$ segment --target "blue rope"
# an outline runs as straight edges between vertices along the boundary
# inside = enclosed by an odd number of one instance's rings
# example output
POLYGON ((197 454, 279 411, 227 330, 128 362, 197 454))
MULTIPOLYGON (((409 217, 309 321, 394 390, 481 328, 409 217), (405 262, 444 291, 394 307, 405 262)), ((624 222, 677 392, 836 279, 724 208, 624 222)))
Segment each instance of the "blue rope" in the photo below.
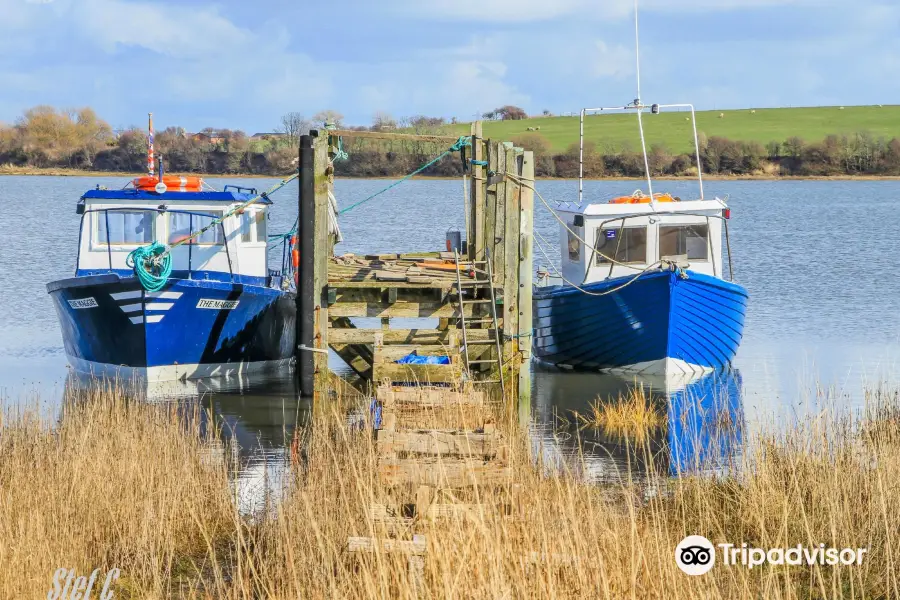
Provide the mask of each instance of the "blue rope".
POLYGON ((419 167, 419 168, 383 189, 358 202, 353 204, 342 210, 337 214, 343 214, 377 197, 395 187, 410 179, 438 162, 446 156, 452 153, 461 151, 463 148, 471 145, 471 141, 469 137, 465 136, 460 136, 456 142, 446 150, 430 161, 419 167))
POLYGON ((154 242, 149 245, 136 248, 126 258, 126 265, 134 270, 136 276, 145 290, 152 292, 160 291, 165 285, 172 271, 172 259, 171 254, 166 254, 159 262, 157 258, 166 251, 166 246, 158 242, 154 242))

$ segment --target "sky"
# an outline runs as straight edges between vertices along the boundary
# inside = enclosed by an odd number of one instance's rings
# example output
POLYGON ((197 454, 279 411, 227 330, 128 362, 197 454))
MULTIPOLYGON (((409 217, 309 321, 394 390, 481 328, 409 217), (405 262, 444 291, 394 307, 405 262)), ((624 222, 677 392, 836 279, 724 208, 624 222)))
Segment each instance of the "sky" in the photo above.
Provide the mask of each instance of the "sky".
MULTIPOLYGON (((636 95, 633 1, 629 0, 245 0, 0 0, 0 122, 12 123, 29 107, 43 103, 59 107, 91 106, 116 129, 146 123, 146 112, 153 112, 157 130, 174 124, 195 132, 205 127, 240 129, 251 133, 277 129, 281 115, 294 110, 308 117, 323 109, 337 109, 349 124, 369 125, 377 111, 398 117, 424 115, 466 120, 504 104, 520 105, 532 114, 577 112, 581 107, 628 104, 636 95)), ((693 102, 699 109, 900 103, 900 0, 640 0, 642 100, 663 103, 693 102)))

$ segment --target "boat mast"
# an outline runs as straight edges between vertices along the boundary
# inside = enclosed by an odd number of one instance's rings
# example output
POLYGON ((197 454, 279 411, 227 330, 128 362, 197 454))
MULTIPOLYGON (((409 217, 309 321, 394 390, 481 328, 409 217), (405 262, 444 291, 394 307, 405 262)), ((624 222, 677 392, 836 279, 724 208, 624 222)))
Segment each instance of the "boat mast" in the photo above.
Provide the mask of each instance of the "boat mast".
POLYGON ((645 138, 642 121, 642 112, 644 107, 641 100, 640 52, 639 19, 638 0, 634 0, 635 29, 636 69, 637 91, 637 95, 634 101, 634 107, 636 107, 645 170, 648 186, 648 190, 651 208, 655 212, 656 208, 656 204, 653 193, 651 176, 645 138))
POLYGON ((154 176, 155 172, 153 129, 152 113, 148 113, 148 153, 147 162, 148 174, 150 177, 154 176))

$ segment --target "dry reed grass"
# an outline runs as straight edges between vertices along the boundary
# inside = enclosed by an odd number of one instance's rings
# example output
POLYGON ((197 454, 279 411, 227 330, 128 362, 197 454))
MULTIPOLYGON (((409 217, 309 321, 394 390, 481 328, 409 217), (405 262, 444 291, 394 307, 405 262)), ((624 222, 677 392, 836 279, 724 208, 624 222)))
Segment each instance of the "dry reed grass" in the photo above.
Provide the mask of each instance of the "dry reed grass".
MULTIPOLYGON (((523 492, 511 500, 508 491, 484 486, 456 493, 456 501, 473 504, 461 518, 388 525, 373 518, 368 509, 375 502, 401 514, 415 490, 388 488, 376 476, 376 445, 366 427, 347 427, 346 408, 337 403, 318 410, 297 445, 297 460, 287 496, 273 514, 241 518, 234 509, 224 461, 209 461, 211 442, 199 440, 182 415, 99 396, 66 411, 54 431, 28 418, 8 419, 0 428, 0 594, 4 598, 46 597, 52 570, 69 564, 87 572, 96 567, 118 566, 127 580, 118 597, 274 598, 375 597, 516 598, 681 598, 718 597, 739 598, 900 597, 896 560, 900 559, 900 448, 892 426, 861 425, 844 418, 819 419, 780 438, 758 440, 744 460, 754 467, 729 476, 664 478, 603 487, 583 484, 571 473, 540 469, 524 435, 510 433, 509 461, 523 492), (674 547, 687 534, 703 535, 713 541, 768 547, 822 544, 870 548, 861 566, 768 566, 753 568, 719 565, 703 577, 684 576, 674 561, 674 547), (407 526, 427 536, 424 589, 415 590, 404 555, 382 553, 358 555, 347 552, 348 536, 403 536, 407 526)), ((500 429, 513 433, 517 428, 499 414, 500 429)))
POLYGON ((664 409, 654 402, 650 392, 642 386, 636 386, 629 389, 628 394, 615 399, 598 399, 589 405, 589 409, 586 415, 575 415, 583 425, 597 429, 601 429, 608 434, 644 445, 650 438, 651 434, 665 427, 667 417, 664 409))

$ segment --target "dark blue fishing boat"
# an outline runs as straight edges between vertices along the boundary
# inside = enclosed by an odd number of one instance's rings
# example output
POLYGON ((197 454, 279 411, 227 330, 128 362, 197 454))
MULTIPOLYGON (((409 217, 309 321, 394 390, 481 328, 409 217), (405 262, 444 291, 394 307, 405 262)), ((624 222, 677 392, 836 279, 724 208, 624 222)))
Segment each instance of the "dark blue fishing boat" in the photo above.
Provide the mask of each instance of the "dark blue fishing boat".
POLYGON ((267 231, 269 196, 248 188, 227 185, 223 191, 212 190, 198 177, 166 176, 161 172, 136 179, 122 190, 95 189, 84 193, 76 207, 81 220, 75 276, 47 284, 59 317, 66 354, 76 370, 104 375, 137 376, 153 381, 220 376, 282 369, 292 364, 296 321, 294 267, 288 236, 276 236, 282 255, 280 268, 270 270, 268 260, 270 241, 267 231))
MULTIPOLYGON (((723 200, 704 197, 702 177, 698 172, 699 199, 684 201, 670 194, 654 194, 651 180, 647 177, 648 195, 640 191, 604 202, 583 204, 583 178, 579 178, 579 202, 561 204, 552 212, 560 224, 560 264, 553 279, 548 271, 541 271, 533 298, 534 324, 533 351, 538 360, 563 368, 655 375, 681 374, 698 375, 730 366, 742 339, 748 296, 746 288, 724 278, 726 265, 733 280, 727 225, 732 213, 723 200), (723 239, 728 252, 727 261, 723 261, 723 239)), ((646 107, 638 102, 618 109, 640 112, 649 107, 655 115, 663 106, 646 107)), ((587 112, 612 109, 583 109, 581 125, 587 112)))

